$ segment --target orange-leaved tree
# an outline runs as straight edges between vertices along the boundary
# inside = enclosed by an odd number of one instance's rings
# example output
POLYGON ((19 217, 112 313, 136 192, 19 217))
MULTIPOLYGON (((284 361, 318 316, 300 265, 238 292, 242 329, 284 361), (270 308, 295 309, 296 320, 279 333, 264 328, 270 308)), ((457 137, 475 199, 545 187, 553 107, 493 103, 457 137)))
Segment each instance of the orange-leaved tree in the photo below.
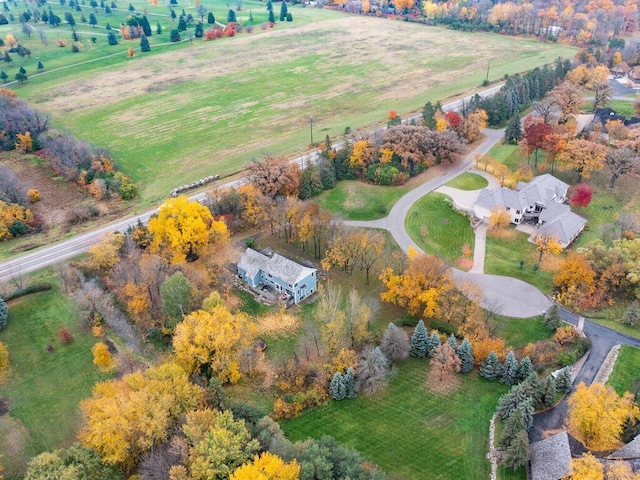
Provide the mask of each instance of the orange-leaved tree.
POLYGON ((574 139, 567 143, 564 150, 557 157, 557 161, 561 170, 575 170, 578 174, 578 183, 582 182, 582 178, 589 178, 592 172, 600 170, 604 167, 606 158, 607 151, 606 147, 598 143, 582 139, 574 139))
POLYGON ((185 195, 175 198, 169 199, 160 207, 157 215, 149 220, 148 230, 152 234, 153 238, 150 248, 154 251, 163 253, 175 263, 181 263, 188 259, 196 259, 207 245, 223 241, 227 239, 229 235, 226 224, 222 221, 214 220, 208 208, 196 201, 190 201, 185 195))
POLYGON ((620 436, 627 421, 640 418, 640 409, 635 405, 633 395, 627 392, 621 397, 610 387, 597 383, 587 386, 581 382, 577 387, 575 392, 569 399, 568 426, 574 437, 581 441, 589 448, 600 451, 612 449, 621 445, 620 436))
POLYGON ((421 315, 427 318, 432 318, 438 316, 441 310, 441 303, 446 301, 447 294, 454 290, 455 286, 450 271, 446 265, 435 256, 417 253, 414 248, 409 248, 409 264, 403 273, 395 273, 391 268, 387 268, 380 277, 387 290, 381 294, 381 300, 404 307, 413 315, 421 315))
POLYGON ((572 307, 579 307, 582 302, 592 296, 596 289, 595 283, 596 273, 585 255, 578 253, 571 253, 566 257, 561 264, 558 272, 553 279, 555 286, 559 289, 558 300, 572 307))

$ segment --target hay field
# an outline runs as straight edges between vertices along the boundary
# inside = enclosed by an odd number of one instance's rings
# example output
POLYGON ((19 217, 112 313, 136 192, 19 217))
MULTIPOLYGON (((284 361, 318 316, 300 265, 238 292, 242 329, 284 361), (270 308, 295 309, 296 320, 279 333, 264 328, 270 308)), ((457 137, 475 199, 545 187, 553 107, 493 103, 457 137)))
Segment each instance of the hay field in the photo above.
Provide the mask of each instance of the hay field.
MULTIPOLYGON (((573 55, 573 48, 489 34, 460 32, 405 22, 351 15, 324 10, 318 13, 318 21, 287 24, 285 28, 261 31, 212 42, 195 41, 192 46, 134 58, 111 66, 100 62, 69 70, 67 76, 49 81, 42 77, 32 86, 16 87, 19 94, 53 115, 56 126, 68 128, 81 137, 110 148, 121 168, 140 184, 145 205, 165 196, 174 186, 212 174, 237 171, 246 162, 267 152, 275 154, 296 154, 310 144, 309 116, 314 116, 314 140, 342 134, 347 126, 354 128, 384 120, 389 109, 398 110, 401 114, 420 107, 425 101, 443 99, 479 86, 486 74, 487 64, 491 59, 490 80, 552 62, 558 55, 573 55)), ((294 19, 315 14, 314 9, 291 8, 294 19)))

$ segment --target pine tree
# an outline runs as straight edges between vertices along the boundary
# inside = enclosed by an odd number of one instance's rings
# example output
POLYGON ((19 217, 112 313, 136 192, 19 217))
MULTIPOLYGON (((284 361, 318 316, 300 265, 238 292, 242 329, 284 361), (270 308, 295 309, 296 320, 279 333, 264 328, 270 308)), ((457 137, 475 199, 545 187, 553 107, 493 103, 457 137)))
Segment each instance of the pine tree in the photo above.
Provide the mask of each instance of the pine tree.
POLYGON ((506 448, 515 438, 521 431, 526 431, 526 427, 520 410, 516 408, 512 413, 506 420, 500 437, 499 443, 501 447, 506 448))
POLYGON ((511 144, 518 144, 518 143, 522 137, 522 131, 520 115, 517 112, 510 120, 505 130, 505 142, 511 144))
POLYGON ((116 36, 113 31, 109 31, 107 37, 108 35, 108 44, 113 46, 118 44, 118 41, 116 36))
POLYGON ((194 34, 196 38, 202 38, 203 36, 203 26, 201 22, 197 22, 195 28, 194 34))
POLYGON ((447 343, 453 348, 455 353, 459 356, 459 347, 455 336, 452 332, 448 338, 447 343))
POLYGON ((435 129, 436 123, 434 116, 436 112, 436 109, 433 104, 429 100, 425 105, 422 112, 422 123, 431 129, 435 129))
POLYGON ((526 401, 530 401, 530 397, 522 384, 513 386, 507 393, 502 395, 499 399, 496 413, 501 420, 506 420, 520 405, 526 401))
POLYGON ((9 77, 7 73, 3 71, 0 71, 0 81, 5 84, 8 78, 9 77))
POLYGON ((0 297, 0 330, 1 330, 6 327, 8 320, 8 314, 9 310, 7 304, 2 297, 1 295, 0 297))
POLYGON ((516 378, 517 384, 523 381, 530 376, 533 372, 533 366, 531 361, 528 356, 523 358, 519 365, 517 371, 516 378))
POLYGON ((233 9, 229 9, 227 19, 228 23, 235 22, 236 22, 236 14, 234 10, 233 9))
POLYGON ((632 326, 638 326, 640 321, 640 313, 638 301, 634 300, 627 309, 624 314, 622 318, 622 322, 627 325, 632 326))
POLYGON ((572 384, 571 374, 569 368, 565 367, 557 374, 556 379, 556 388, 558 392, 563 393, 567 393, 571 390, 572 384))
POLYGON ((268 16, 268 20, 271 24, 275 23, 275 18, 274 14, 272 10, 270 10, 268 16))
POLYGON ((176 29, 172 29, 170 33, 170 38, 171 42, 179 42, 181 39, 179 31, 176 29))
POLYGON ((207 22, 209 24, 214 24, 215 22, 215 17, 213 13, 211 12, 208 13, 207 22))
POLYGON ((178 31, 181 32, 186 31, 187 27, 186 21, 184 16, 181 16, 178 22, 178 31))
POLYGON ((544 325, 551 329, 555 330, 561 325, 562 321, 557 304, 554 303, 546 313, 543 321, 544 325))
POLYGON ((506 450, 504 462, 508 466, 516 470, 527 463, 529 459, 529 439, 526 431, 520 431, 514 439, 509 445, 506 450))
POLYGON ((343 377, 343 381, 345 386, 345 394, 347 399, 353 399, 357 397, 357 393, 355 377, 352 367, 349 367, 343 377))
POLYGON ((500 369, 500 365, 499 360, 495 351, 491 351, 488 357, 482 364, 479 370, 480 375, 484 378, 488 380, 493 381, 497 379, 500 369))
POLYGON ((160 23, 158 21, 157 23, 156 28, 156 32, 159 36, 162 32, 162 27, 160 23))
POLYGON ((433 331, 430 337, 428 338, 427 343, 427 354, 430 358, 432 356, 436 348, 442 344, 441 340, 439 335, 437 331, 433 331))
POLYGON ((268 0, 267 3, 266 7, 267 11, 273 11, 273 7, 272 0, 268 0))
POLYGON ((543 387, 542 383, 539 378, 537 374, 533 372, 520 384, 525 390, 527 394, 531 399, 533 407, 537 409, 542 407, 543 387))
POLYGON ((516 382, 518 366, 518 362, 512 350, 507 355, 503 366, 500 373, 500 381, 505 384, 510 386, 515 384, 516 382))
POLYGON ((291 13, 290 10, 287 14, 286 19, 287 22, 292 22, 293 20, 293 18, 291 13))
POLYGON ((542 394, 541 403, 543 407, 550 407, 555 404, 556 392, 556 384, 555 380, 551 374, 549 374, 542 383, 542 394))
POLYGON ((336 371, 330 383, 329 390, 330 395, 333 399, 338 401, 343 400, 346 396, 346 390, 344 381, 343 376, 339 371, 336 371))
POLYGON ((287 6, 286 1, 282 0, 281 4, 280 17, 280 21, 285 21, 287 14, 287 6))
POLYGON ((142 27, 144 35, 148 37, 152 36, 152 32, 150 24, 146 16, 144 14, 140 20, 140 26, 142 27))
POLYGON ((151 48, 147 37, 144 33, 141 35, 140 44, 140 48, 142 52, 149 52, 151 48))
POLYGON ((254 22, 254 18, 252 14, 252 10, 250 8, 249 13, 249 22, 252 23, 254 22))
POLYGON ((458 352, 458 354, 461 360, 461 366, 460 373, 468 373, 472 371, 475 362, 473 354, 472 346, 468 339, 465 338, 462 343, 458 352))
POLYGON ((419 321, 415 328, 411 337, 410 344, 410 355, 419 358, 424 358, 427 354, 427 331, 425 326, 423 320, 419 320, 419 321))

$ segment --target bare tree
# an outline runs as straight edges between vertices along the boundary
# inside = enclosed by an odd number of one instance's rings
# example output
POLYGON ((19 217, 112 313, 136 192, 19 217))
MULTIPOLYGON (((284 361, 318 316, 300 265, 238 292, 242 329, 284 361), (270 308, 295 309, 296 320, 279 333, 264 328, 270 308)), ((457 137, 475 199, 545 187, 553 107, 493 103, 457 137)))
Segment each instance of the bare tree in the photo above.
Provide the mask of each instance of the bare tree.
POLYGON ((430 362, 430 367, 427 379, 427 385, 432 391, 443 394, 450 393, 456 389, 458 384, 458 380, 455 374, 460 371, 461 364, 461 360, 453 348, 449 343, 443 343, 434 349, 434 352, 430 362))
POLYGON ((362 353, 362 357, 358 360, 357 369, 357 390, 367 395, 372 395, 386 388, 388 381, 388 360, 380 348, 381 347, 367 347, 362 353))
POLYGON ((410 349, 410 343, 408 333, 401 328, 397 327, 394 323, 390 323, 382 336, 380 349, 390 361, 395 362, 403 361, 408 357, 410 349))

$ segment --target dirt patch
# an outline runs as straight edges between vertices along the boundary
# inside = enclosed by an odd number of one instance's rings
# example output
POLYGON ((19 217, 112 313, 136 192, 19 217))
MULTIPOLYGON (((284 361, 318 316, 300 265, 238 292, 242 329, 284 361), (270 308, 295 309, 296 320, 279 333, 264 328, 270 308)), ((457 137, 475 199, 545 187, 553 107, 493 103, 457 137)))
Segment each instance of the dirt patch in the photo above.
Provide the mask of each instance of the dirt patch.
POLYGON ((8 412, 9 411, 8 406, 8 400, 6 399, 0 399, 0 416, 6 415, 8 412))
POLYGON ((0 452, 2 452, 2 463, 5 469, 3 472, 6 476, 17 475, 23 473, 30 455, 33 452, 29 452, 27 447, 30 442, 30 436, 28 431, 21 421, 7 414, 0 417, 0 452))
POLYGON ((295 333, 299 328, 301 324, 300 320, 297 316, 288 314, 284 309, 276 313, 268 315, 257 320, 257 328, 259 333, 263 335, 278 336, 295 333))

